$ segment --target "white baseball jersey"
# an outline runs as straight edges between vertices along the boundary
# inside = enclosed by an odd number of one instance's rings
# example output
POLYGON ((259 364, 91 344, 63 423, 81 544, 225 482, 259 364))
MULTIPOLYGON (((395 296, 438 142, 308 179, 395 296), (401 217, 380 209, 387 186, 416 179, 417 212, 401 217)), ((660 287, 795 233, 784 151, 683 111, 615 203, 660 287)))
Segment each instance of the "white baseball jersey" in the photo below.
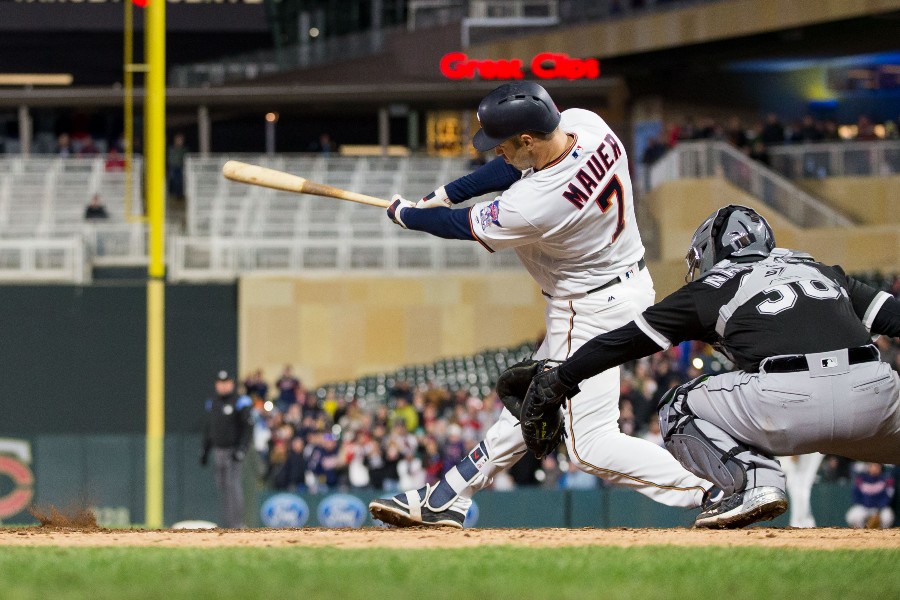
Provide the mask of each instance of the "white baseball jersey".
POLYGON ((634 215, 632 185, 624 146, 603 119, 594 113, 583 109, 569 109, 561 114, 560 129, 574 137, 574 144, 561 156, 539 171, 527 170, 523 177, 494 200, 475 204, 470 213, 472 231, 476 238, 491 251, 513 247, 525 267, 547 295, 559 298, 579 295, 606 283, 631 267, 643 257, 644 250, 634 215))

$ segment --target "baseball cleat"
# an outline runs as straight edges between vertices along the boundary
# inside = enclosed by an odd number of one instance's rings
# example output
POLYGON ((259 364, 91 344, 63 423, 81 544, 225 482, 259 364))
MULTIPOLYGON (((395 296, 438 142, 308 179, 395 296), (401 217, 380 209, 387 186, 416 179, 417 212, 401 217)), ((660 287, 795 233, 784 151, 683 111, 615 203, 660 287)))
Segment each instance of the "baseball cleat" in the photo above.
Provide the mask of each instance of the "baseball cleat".
POLYGON ((396 527, 450 527, 462 529, 466 514, 456 511, 452 507, 442 511, 434 511, 427 506, 427 500, 430 490, 429 486, 415 490, 411 490, 393 497, 373 500, 369 505, 369 510, 373 518, 396 527))
POLYGON ((769 486, 763 486, 736 493, 714 504, 699 514, 695 521, 694 526, 700 528, 726 528, 731 529, 742 528, 755 522, 771 520, 779 516, 787 510, 788 502, 785 492, 775 487, 769 486))

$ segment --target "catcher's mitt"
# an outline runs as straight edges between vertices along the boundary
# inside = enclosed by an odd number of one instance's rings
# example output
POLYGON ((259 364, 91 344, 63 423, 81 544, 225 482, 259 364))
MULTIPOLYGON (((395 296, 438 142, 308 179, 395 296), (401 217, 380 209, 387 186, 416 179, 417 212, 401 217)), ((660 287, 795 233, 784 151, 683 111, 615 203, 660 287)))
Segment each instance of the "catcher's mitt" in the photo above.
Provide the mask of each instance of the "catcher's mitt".
POLYGON ((526 360, 515 364, 504 371, 498 379, 496 386, 496 392, 506 408, 521 422, 521 411, 522 403, 533 378, 537 373, 540 362, 535 360, 526 360))
POLYGON ((544 370, 547 361, 542 361, 538 366, 538 371, 529 388, 522 403, 520 420, 522 432, 527 448, 539 459, 553 452, 559 445, 564 434, 563 419, 561 408, 567 398, 572 396, 579 391, 577 387, 570 388, 559 380, 557 369, 544 370))

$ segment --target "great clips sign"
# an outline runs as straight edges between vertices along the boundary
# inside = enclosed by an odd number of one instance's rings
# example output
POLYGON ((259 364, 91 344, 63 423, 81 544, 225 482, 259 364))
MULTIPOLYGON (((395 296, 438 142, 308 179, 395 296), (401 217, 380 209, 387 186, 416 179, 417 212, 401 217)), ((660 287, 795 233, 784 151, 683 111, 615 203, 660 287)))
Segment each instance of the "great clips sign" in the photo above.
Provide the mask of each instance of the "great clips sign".
MULTIPOLYGON (((486 60, 470 59, 464 52, 452 52, 443 56, 440 62, 440 71, 447 78, 452 80, 471 79, 478 77, 485 80, 523 79, 526 67, 522 59, 486 60)), ((598 78, 600 74, 599 60, 573 58, 563 53, 544 52, 537 55, 532 59, 528 67, 533 75, 541 79, 564 79, 569 80, 598 78)))

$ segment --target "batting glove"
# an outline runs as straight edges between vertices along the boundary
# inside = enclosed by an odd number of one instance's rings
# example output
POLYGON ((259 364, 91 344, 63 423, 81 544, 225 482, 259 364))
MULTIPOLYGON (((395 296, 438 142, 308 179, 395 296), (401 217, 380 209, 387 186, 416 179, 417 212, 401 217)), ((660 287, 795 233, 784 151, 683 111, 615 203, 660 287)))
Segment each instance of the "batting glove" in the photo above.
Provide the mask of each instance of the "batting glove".
POLYGON ((447 194, 443 185, 441 187, 422 198, 419 202, 416 203, 415 207, 424 209, 442 207, 451 207, 452 203, 447 194))
POLYGON ((392 198, 392 204, 387 209, 387 216, 395 223, 406 229, 408 228, 403 222, 401 216, 403 208, 411 208, 415 207, 415 204, 402 198, 399 194, 395 194, 392 198))

